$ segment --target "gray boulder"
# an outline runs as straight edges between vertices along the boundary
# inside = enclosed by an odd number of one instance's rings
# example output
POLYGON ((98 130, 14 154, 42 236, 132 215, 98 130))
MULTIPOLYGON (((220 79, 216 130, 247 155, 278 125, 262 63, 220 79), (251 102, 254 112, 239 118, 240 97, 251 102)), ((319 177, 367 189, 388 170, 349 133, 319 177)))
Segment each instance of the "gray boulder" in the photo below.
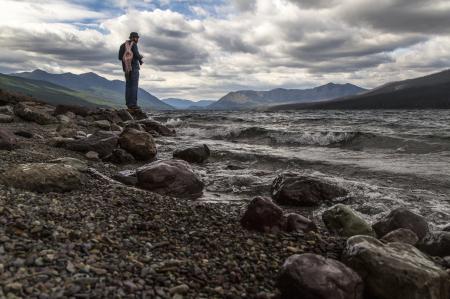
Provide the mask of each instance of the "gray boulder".
POLYGON ((1 128, 0 129, 0 150, 12 150, 16 148, 17 146, 17 140, 14 134, 8 130, 1 128))
POLYGON ((328 259, 318 255, 307 253, 305 254, 291 256, 286 260, 281 269, 278 278, 277 285, 281 292, 281 298, 284 299, 363 299, 363 284, 362 280, 357 273, 342 263, 332 259, 328 259))
POLYGON ((414 246, 419 240, 419 239, 416 234, 412 231, 408 229, 400 228, 389 233, 384 236, 383 236, 381 240, 388 243, 393 242, 397 242, 406 243, 414 246))
POLYGON ((80 171, 68 164, 56 163, 29 163, 25 164, 21 164, 8 170, 1 176, 6 185, 22 189, 38 192, 64 192, 79 189, 82 185, 82 177, 80 171))
POLYGON ((119 138, 116 134, 108 131, 98 131, 93 134, 85 138, 74 140, 67 140, 64 145, 64 147, 70 150, 86 153, 90 151, 94 151, 98 153, 101 158, 108 156, 117 147, 119 138))
POLYGON ((128 128, 122 132, 119 139, 119 143, 120 147, 130 153, 136 160, 147 161, 152 159, 156 157, 157 152, 156 145, 151 135, 146 132, 142 132, 132 128, 128 128))
POLYGON ((247 206, 245 212, 242 217, 240 221, 241 225, 245 228, 249 230, 253 230, 263 232, 278 232, 283 230, 285 226, 285 219, 283 216, 283 212, 280 207, 273 203, 271 199, 263 197, 255 197, 247 206))
POLYGON ((322 219, 326 226, 328 230, 334 233, 344 237, 350 237, 356 235, 362 235, 375 236, 375 233, 370 225, 363 219, 358 215, 349 207, 342 204, 338 204, 323 212, 322 219))
POLYGON ((61 157, 63 158, 59 158, 49 161, 49 163, 56 163, 68 165, 72 166, 72 167, 81 172, 85 172, 88 170, 88 166, 87 163, 81 160, 75 158, 69 157, 61 157))
POLYGON ((423 217, 412 212, 404 208, 398 208, 393 210, 385 217, 379 221, 373 224, 373 228, 379 237, 381 237, 396 229, 403 228, 409 229, 415 233, 420 239, 424 237, 429 231, 428 223, 423 217))
POLYGON ((204 184, 200 179, 193 171, 187 162, 180 160, 160 160, 138 168, 136 172, 137 178, 137 186, 141 188, 155 192, 160 194, 183 198, 199 198, 202 194, 204 184))
POLYGON ((325 201, 329 201, 335 198, 347 195, 347 191, 339 187, 317 179, 309 177, 300 176, 296 174, 286 173, 278 176, 271 185, 272 198, 279 204, 301 206, 316 206, 325 201))
POLYGON ((184 160, 191 163, 202 163, 208 159, 210 155, 210 150, 207 145, 203 144, 203 145, 196 146, 183 149, 179 149, 177 150, 173 153, 173 157, 176 158, 184 160))
POLYGON ((291 213, 286 215, 285 216, 285 223, 284 230, 288 232, 309 232, 315 230, 317 230, 317 227, 315 223, 311 220, 301 215, 295 213, 291 213))
POLYGON ((450 232, 442 231, 429 232, 425 237, 420 240, 416 246, 422 251, 432 256, 439 256, 441 257, 450 256, 450 232))
POLYGON ((344 251, 343 258, 344 262, 358 273, 364 281, 366 290, 370 298, 385 299, 448 299, 450 295, 450 281, 447 273, 424 254, 410 244, 400 243, 397 242, 385 244, 375 238, 367 236, 354 236, 347 240, 347 245, 344 251))

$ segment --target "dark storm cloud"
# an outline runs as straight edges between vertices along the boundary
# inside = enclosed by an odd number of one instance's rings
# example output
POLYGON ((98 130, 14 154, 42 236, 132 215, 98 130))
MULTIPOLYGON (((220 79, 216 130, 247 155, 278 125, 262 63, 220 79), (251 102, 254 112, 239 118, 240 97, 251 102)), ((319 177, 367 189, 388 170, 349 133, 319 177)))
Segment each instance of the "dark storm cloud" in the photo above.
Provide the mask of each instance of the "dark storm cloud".
POLYGON ((235 52, 250 53, 254 54, 258 52, 258 47, 249 43, 244 41, 238 32, 221 32, 218 34, 213 34, 207 37, 215 41, 218 46, 223 50, 227 52, 235 52))
POLYGON ((448 5, 448 0, 435 0, 431 1, 419 0, 392 0, 375 2, 367 0, 361 1, 349 1, 348 4, 343 6, 340 12, 344 20, 358 26, 370 26, 388 32, 417 32, 433 34, 446 33, 450 33, 450 5, 448 5))

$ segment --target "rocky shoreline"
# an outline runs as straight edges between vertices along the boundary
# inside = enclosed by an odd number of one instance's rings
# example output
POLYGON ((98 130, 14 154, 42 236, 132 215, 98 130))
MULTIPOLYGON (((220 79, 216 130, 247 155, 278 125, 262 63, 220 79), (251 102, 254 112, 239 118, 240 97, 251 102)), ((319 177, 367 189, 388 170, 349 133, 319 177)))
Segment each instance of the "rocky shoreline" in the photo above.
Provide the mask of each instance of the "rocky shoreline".
POLYGON ((249 203, 208 203, 194 200, 202 193, 203 183, 191 168, 189 163, 205 163, 211 151, 206 146, 175 150, 173 160, 158 160, 158 140, 177 133, 172 130, 139 114, 132 115, 126 110, 101 109, 93 111, 78 107, 59 106, 55 107, 28 98, 1 92, 0 100, 0 297, 13 298, 330 298, 450 298, 450 232, 430 232, 423 217, 401 209, 395 210, 373 226, 343 204, 334 206, 323 215, 323 222, 315 223, 303 215, 288 213, 277 205, 310 207, 345 195, 346 191, 321 181, 292 174, 283 174, 274 181, 272 188, 273 201, 259 196, 249 203))

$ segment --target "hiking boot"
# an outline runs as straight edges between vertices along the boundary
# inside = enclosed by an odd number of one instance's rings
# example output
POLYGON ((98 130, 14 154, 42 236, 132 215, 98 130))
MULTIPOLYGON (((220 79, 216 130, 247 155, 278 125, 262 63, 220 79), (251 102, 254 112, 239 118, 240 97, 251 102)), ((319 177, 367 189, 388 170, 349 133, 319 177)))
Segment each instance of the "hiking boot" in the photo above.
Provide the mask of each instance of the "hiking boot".
POLYGON ((128 111, 133 117, 133 118, 137 120, 146 119, 148 118, 147 114, 138 106, 131 106, 133 107, 128 107, 128 111))

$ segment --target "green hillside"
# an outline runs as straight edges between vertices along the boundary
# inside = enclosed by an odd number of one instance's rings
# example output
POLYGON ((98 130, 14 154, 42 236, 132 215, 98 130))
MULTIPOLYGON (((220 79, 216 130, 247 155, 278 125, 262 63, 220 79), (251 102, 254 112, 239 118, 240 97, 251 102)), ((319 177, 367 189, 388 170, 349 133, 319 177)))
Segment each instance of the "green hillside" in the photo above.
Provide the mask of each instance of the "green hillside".
POLYGON ((53 105, 64 104, 69 105, 92 106, 111 106, 111 103, 103 99, 67 88, 44 81, 23 78, 1 74, 0 75, 0 88, 6 91, 17 93, 19 93, 30 96, 53 105))

